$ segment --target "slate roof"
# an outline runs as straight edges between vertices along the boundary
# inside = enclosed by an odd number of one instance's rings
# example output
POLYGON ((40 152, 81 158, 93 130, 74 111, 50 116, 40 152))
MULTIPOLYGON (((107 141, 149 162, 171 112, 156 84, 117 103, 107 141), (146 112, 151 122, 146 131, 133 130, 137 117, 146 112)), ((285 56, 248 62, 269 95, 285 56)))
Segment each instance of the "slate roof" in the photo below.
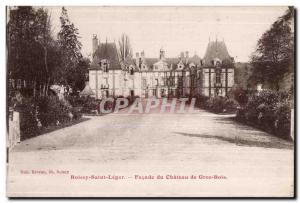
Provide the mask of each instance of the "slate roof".
POLYGON ((147 66, 151 69, 154 63, 158 62, 159 59, 157 58, 145 58, 145 62, 147 66))
POLYGON ((114 43, 106 43, 108 42, 104 43, 99 44, 99 45, 93 56, 93 60, 91 64, 91 68, 94 69, 100 69, 99 63, 102 59, 106 59, 109 60, 110 66, 110 70, 121 70, 121 66, 119 60, 116 44, 114 43))
MULTIPOLYGON (((98 45, 98 47, 93 56, 93 59, 91 64, 90 69, 101 69, 99 64, 102 59, 107 59, 110 63, 110 70, 122 70, 123 65, 120 63, 116 43, 109 43, 105 42, 107 43, 102 43, 98 45)), ((221 44, 225 42, 217 42, 217 44, 214 42, 210 42, 208 46, 206 54, 206 58, 210 58, 208 60, 209 63, 214 57, 215 59, 216 53, 221 55, 221 57, 218 57, 222 60, 225 57, 230 57, 227 51, 225 44, 221 44), (211 56, 207 55, 212 53, 215 53, 211 56)), ((183 59, 184 69, 188 69, 189 67, 188 65, 190 63, 194 63, 195 65, 199 65, 201 60, 200 56, 194 55, 193 57, 189 57, 186 65, 185 58, 183 59)), ((159 62, 159 58, 144 58, 144 63, 147 65, 148 69, 142 71, 153 71, 153 64, 159 62)), ((177 65, 181 59, 177 57, 178 58, 165 58, 164 60, 168 65, 169 68, 172 64, 172 70, 175 71, 177 70, 177 65)), ((125 61, 125 66, 135 65, 136 61, 133 57, 128 57, 125 61)), ((135 67, 135 71, 139 71, 139 67, 135 67)))
POLYGON ((208 44, 204 58, 205 62, 205 65, 211 65, 211 61, 215 58, 218 58, 223 61, 223 60, 227 59, 231 59, 224 41, 219 41, 215 40, 217 41, 210 41, 208 44))
POLYGON ((188 62, 189 60, 189 63, 194 63, 195 65, 199 65, 201 60, 201 58, 197 55, 192 56, 194 57, 189 58, 188 62))
POLYGON ((180 59, 178 58, 166 58, 166 61, 168 64, 169 65, 173 64, 173 69, 175 65, 176 68, 177 66, 177 65, 180 61, 180 59))

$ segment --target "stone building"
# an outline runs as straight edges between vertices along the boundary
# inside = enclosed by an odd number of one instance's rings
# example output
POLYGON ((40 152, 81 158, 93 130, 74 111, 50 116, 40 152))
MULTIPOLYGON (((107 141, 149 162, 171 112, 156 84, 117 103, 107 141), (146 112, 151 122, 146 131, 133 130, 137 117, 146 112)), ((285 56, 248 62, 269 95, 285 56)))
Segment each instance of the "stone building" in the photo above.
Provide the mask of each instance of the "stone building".
POLYGON ((177 58, 167 58, 164 49, 160 49, 158 58, 147 58, 144 51, 135 54, 135 58, 126 58, 124 63, 120 62, 116 45, 115 43, 107 43, 109 42, 100 43, 95 34, 93 37, 93 58, 89 72, 89 84, 96 98, 100 99, 111 96, 122 96, 159 97, 178 97, 195 96, 202 94, 209 96, 213 96, 220 95, 225 96, 234 84, 234 68, 232 59, 229 55, 224 42, 209 42, 205 57, 202 59, 196 55, 190 58, 188 52, 183 53, 177 58))
POLYGON ((204 65, 201 69, 203 78, 203 85, 201 89, 201 94, 208 96, 226 96, 233 86, 235 82, 234 79, 234 70, 235 72, 234 60, 229 54, 226 46, 224 41, 219 41, 210 41, 208 45, 204 58, 204 65))

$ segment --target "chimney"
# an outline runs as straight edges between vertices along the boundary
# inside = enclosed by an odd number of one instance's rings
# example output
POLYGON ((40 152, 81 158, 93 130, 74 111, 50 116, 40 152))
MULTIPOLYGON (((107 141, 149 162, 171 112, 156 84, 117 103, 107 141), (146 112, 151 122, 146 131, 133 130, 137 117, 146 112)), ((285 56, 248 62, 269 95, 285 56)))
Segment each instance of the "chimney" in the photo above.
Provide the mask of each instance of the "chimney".
POLYGON ((139 67, 139 62, 140 64, 139 57, 140 59, 139 54, 137 51, 136 56, 136 66, 139 67))
POLYGON ((92 54, 93 56, 96 51, 98 47, 98 39, 96 34, 93 34, 92 43, 92 54))
POLYGON ((187 51, 186 50, 185 55, 186 63, 188 63, 189 57, 189 52, 187 51))
POLYGON ((140 67, 142 63, 145 63, 145 54, 143 50, 141 53, 141 60, 140 60, 141 62, 140 67))
POLYGON ((160 52, 160 60, 164 60, 165 56, 165 52, 161 47, 160 52))
POLYGON ((181 52, 180 55, 180 59, 183 60, 184 56, 184 52, 181 52))
POLYGON ((141 58, 144 59, 145 55, 144 51, 142 51, 141 54, 141 58))

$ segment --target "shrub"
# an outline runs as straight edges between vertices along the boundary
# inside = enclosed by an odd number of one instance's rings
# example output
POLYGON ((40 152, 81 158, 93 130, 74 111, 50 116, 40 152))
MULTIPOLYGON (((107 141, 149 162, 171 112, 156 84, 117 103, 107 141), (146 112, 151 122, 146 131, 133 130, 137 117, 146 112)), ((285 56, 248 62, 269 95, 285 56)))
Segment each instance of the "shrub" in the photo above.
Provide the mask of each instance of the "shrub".
POLYGON ((223 106, 224 102, 222 97, 212 97, 208 100, 207 105, 208 110, 209 110, 215 113, 221 113, 223 109, 223 106))
POLYGON ((21 140, 23 140, 35 136, 41 132, 39 128, 43 129, 45 127, 52 126, 56 126, 58 123, 61 124, 68 122, 72 119, 80 119, 82 116, 81 107, 71 107, 68 101, 64 100, 59 100, 59 98, 53 95, 51 96, 47 96, 35 98, 25 98, 22 96, 18 96, 11 102, 12 106, 14 103, 14 110, 20 113, 20 124, 21 140))
POLYGON ((66 99, 70 104, 71 106, 76 107, 80 106, 82 107, 87 99, 86 97, 72 96, 68 95, 66 98, 66 99))
POLYGON ((71 112, 73 115, 73 119, 77 120, 81 118, 82 118, 82 111, 81 113, 82 107, 73 107, 72 109, 71 107, 71 112))
POLYGON ((99 107, 100 101, 98 101, 94 98, 90 97, 88 97, 83 100, 84 101, 82 106, 81 113, 86 113, 90 114, 91 113, 96 113, 94 112, 99 111, 99 107))
POLYGON ((54 96, 49 96, 47 97, 42 97, 38 98, 37 102, 38 110, 38 115, 37 115, 43 126, 56 125, 59 121, 59 123, 63 123, 70 120, 69 116, 70 108, 70 107, 66 105, 64 101, 59 100, 58 97, 54 96))
POLYGON ((196 106, 200 107, 201 108, 206 108, 206 105, 209 99, 209 97, 204 95, 200 95, 198 96, 197 97, 196 102, 196 106))
POLYGON ((235 101, 226 97, 225 97, 220 96, 208 98, 210 97, 201 96, 198 103, 199 105, 199 107, 206 109, 215 113, 224 113, 235 112, 238 106, 238 103, 235 101))
POLYGON ((226 97, 224 106, 225 108, 225 112, 236 112, 236 111, 239 106, 238 102, 236 102, 236 101, 232 99, 227 98, 226 97))
POLYGON ((291 100, 291 95, 288 93, 284 93, 268 90, 263 90, 262 92, 256 93, 251 94, 245 107, 238 110, 236 118, 240 121, 245 122, 249 124, 257 127, 268 132, 273 133, 278 136, 284 138, 289 138, 290 126, 291 100))
POLYGON ((247 102, 248 100, 247 91, 241 88, 241 87, 237 85, 235 86, 230 90, 228 94, 236 100, 239 104, 239 105, 244 106, 247 102))
POLYGON ((289 101, 285 101, 281 102, 278 102, 275 107, 274 111, 275 113, 275 117, 274 128, 276 129, 275 132, 278 136, 285 138, 288 138, 290 133, 291 121, 291 111, 290 107, 291 105, 289 101))

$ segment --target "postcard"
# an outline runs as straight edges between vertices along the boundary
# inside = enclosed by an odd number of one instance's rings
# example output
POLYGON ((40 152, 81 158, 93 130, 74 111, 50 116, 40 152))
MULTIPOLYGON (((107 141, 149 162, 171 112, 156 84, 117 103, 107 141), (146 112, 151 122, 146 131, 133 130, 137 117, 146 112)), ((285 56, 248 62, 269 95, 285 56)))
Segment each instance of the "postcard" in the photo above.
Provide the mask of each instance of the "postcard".
POLYGON ((295 197, 294 150, 294 108, 294 68, 295 64, 294 7, 282 6, 249 7, 153 6, 7 6, 6 32, 7 74, 7 136, 6 191, 8 197, 120 197, 164 198, 168 197, 227 198, 291 198, 295 197))

